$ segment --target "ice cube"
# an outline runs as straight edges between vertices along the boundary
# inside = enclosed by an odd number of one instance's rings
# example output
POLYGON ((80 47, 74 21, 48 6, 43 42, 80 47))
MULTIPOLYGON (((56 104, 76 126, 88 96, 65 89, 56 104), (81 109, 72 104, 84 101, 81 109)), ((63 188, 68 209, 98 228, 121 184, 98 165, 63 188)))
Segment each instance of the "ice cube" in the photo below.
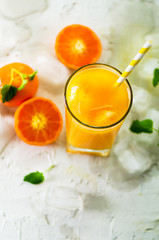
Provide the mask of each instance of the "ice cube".
POLYGON ((131 133, 132 139, 136 141, 137 142, 139 143, 137 144, 142 144, 143 146, 143 143, 145 148, 150 147, 156 143, 157 146, 157 143, 156 134, 149 134, 145 133, 137 134, 131 133))
POLYGON ((150 106, 151 102, 151 97, 149 93, 144 89, 140 87, 133 85, 133 104, 132 111, 142 115, 142 116, 145 115, 145 114, 147 110, 150 106))
POLYGON ((136 144, 130 137, 127 137, 119 142, 114 148, 114 151, 122 167, 123 168, 131 175, 139 176, 139 175, 143 173, 151 167, 152 163, 152 161, 149 153, 147 149, 146 150, 143 146, 139 146, 137 142, 136 144))
POLYGON ((156 58, 154 57, 150 57, 145 59, 144 60, 141 64, 140 69, 137 73, 138 83, 136 84, 140 84, 138 85, 145 87, 147 89, 152 90, 150 91, 155 90, 153 87, 152 82, 154 71, 155 68, 159 68, 159 62, 157 56, 156 58))
POLYGON ((153 127, 157 129, 159 128, 159 111, 158 111, 155 109, 152 109, 148 110, 148 111, 146 115, 146 118, 154 120, 153 121, 153 127))
POLYGON ((77 91, 79 90, 79 86, 73 86, 70 91, 70 94, 68 98, 68 101, 71 101, 75 99, 77 95, 77 91))
POLYGON ((144 72, 146 77, 151 77, 152 80, 153 76, 154 69, 159 67, 159 62, 157 58, 150 58, 144 63, 143 68, 143 72, 142 70, 138 72, 142 73, 141 74, 141 76, 143 76, 144 72))
POLYGON ((49 92, 53 93, 51 94, 56 94, 62 91, 63 87, 70 75, 70 70, 63 65, 57 58, 52 55, 50 55, 50 50, 49 45, 38 43, 29 45, 28 46, 26 50, 24 48, 22 55, 22 60, 26 62, 29 62, 30 64, 33 68, 38 70, 38 72, 40 79, 41 87, 49 92), (32 58, 30 58, 30 53, 32 56, 32 58))

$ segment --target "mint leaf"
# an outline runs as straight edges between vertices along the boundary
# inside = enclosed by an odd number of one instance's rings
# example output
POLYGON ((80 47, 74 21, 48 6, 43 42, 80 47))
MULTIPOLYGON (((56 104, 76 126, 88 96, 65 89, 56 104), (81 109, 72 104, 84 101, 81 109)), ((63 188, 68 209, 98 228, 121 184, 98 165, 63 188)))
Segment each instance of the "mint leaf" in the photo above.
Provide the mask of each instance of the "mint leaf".
POLYGON ((150 119, 146 119, 142 121, 136 120, 133 121, 130 127, 130 131, 131 131, 138 134, 143 132, 146 133, 152 133, 153 131, 153 121, 150 119))
POLYGON ((4 85, 2 89, 1 88, 2 101, 3 103, 7 102, 13 98, 16 94, 17 92, 17 88, 15 86, 7 85, 8 84, 4 85))
POLYGON ((35 172, 33 172, 25 176, 23 180, 30 183, 34 184, 38 184, 43 182, 45 178, 44 179, 43 173, 41 173, 37 171, 35 172))
POLYGON ((45 178, 44 177, 44 173, 48 172, 49 171, 55 167, 55 165, 53 165, 51 166, 42 173, 38 172, 40 171, 33 172, 25 176, 23 180, 32 184, 39 184, 43 182, 45 178))
POLYGON ((37 73, 37 71, 33 72, 32 74, 28 75, 30 81, 31 80, 32 81, 37 73))
POLYGON ((157 68, 155 69, 154 70, 154 74, 152 82, 152 83, 155 88, 158 84, 159 82, 159 69, 157 68))

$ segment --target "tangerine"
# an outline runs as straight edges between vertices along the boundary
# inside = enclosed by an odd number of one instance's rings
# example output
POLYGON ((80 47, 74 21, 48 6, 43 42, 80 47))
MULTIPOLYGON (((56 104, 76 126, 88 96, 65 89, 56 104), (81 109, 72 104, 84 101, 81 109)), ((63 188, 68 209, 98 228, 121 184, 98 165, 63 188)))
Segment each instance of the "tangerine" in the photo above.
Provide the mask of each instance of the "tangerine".
POLYGON ((19 106, 22 102, 34 96, 38 90, 39 82, 38 78, 36 74, 33 70, 32 68, 25 64, 21 63, 11 63, 0 68, 0 101, 4 103, 6 105, 11 107, 15 107, 19 106), (29 75, 30 77, 32 74, 32 79, 29 79, 29 75), (34 73, 34 75, 33 75, 33 71, 34 73))
POLYGON ((102 48, 100 40, 96 34, 89 28, 85 26, 77 24, 73 24, 68 26, 61 30, 56 39, 55 46, 56 55, 61 62, 68 67, 74 69, 76 69, 84 65, 90 64, 96 62, 100 56, 101 54, 102 48))
POLYGON ((55 104, 50 100, 42 97, 34 97, 22 103, 17 109, 15 113, 15 130, 19 138, 28 144, 33 145, 41 146, 49 144, 55 141, 59 135, 62 129, 63 123, 62 116, 59 110, 55 104))

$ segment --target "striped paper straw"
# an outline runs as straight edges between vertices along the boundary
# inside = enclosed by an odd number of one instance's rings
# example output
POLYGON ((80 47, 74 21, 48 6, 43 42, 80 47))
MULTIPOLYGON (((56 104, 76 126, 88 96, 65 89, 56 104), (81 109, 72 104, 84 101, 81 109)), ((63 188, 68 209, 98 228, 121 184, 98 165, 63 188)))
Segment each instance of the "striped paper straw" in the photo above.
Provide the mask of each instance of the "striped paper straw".
POLYGON ((119 86, 129 75, 135 67, 140 61, 146 53, 150 48, 152 45, 152 41, 147 41, 139 51, 131 62, 122 74, 118 79, 116 83, 115 82, 115 86, 119 86))

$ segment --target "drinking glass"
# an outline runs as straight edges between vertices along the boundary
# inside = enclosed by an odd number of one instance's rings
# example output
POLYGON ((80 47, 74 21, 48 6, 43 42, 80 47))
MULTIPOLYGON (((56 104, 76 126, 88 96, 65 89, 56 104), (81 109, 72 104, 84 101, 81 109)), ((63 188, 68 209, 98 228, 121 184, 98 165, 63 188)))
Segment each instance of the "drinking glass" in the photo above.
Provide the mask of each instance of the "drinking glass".
MULTIPOLYGON (((108 156, 109 154, 117 134, 126 117, 131 109, 133 96, 131 87, 127 79, 122 83, 126 85, 126 89, 128 96, 128 101, 124 103, 128 106, 126 110, 119 120, 108 125, 104 126, 94 126, 90 124, 86 124, 77 117, 75 113, 73 113, 69 105, 68 100, 68 94, 67 96, 68 87, 71 82, 76 80, 76 76, 80 73, 86 71, 84 70, 89 70, 91 78, 91 70, 95 71, 99 69, 105 69, 111 73, 116 74, 117 78, 121 76, 121 72, 115 68, 111 66, 104 64, 95 63, 93 64, 85 65, 74 72, 70 77, 66 83, 64 95, 65 97, 65 103, 66 125, 66 136, 67 140, 66 151, 73 153, 84 153, 103 156, 108 156)), ((105 81, 109 81, 109 77, 108 79, 106 75, 105 81)), ((100 77, 98 81, 100 87, 100 77)), ((123 94, 122 90, 120 94, 123 94)), ((85 99, 81 99, 82 102, 85 99)))

